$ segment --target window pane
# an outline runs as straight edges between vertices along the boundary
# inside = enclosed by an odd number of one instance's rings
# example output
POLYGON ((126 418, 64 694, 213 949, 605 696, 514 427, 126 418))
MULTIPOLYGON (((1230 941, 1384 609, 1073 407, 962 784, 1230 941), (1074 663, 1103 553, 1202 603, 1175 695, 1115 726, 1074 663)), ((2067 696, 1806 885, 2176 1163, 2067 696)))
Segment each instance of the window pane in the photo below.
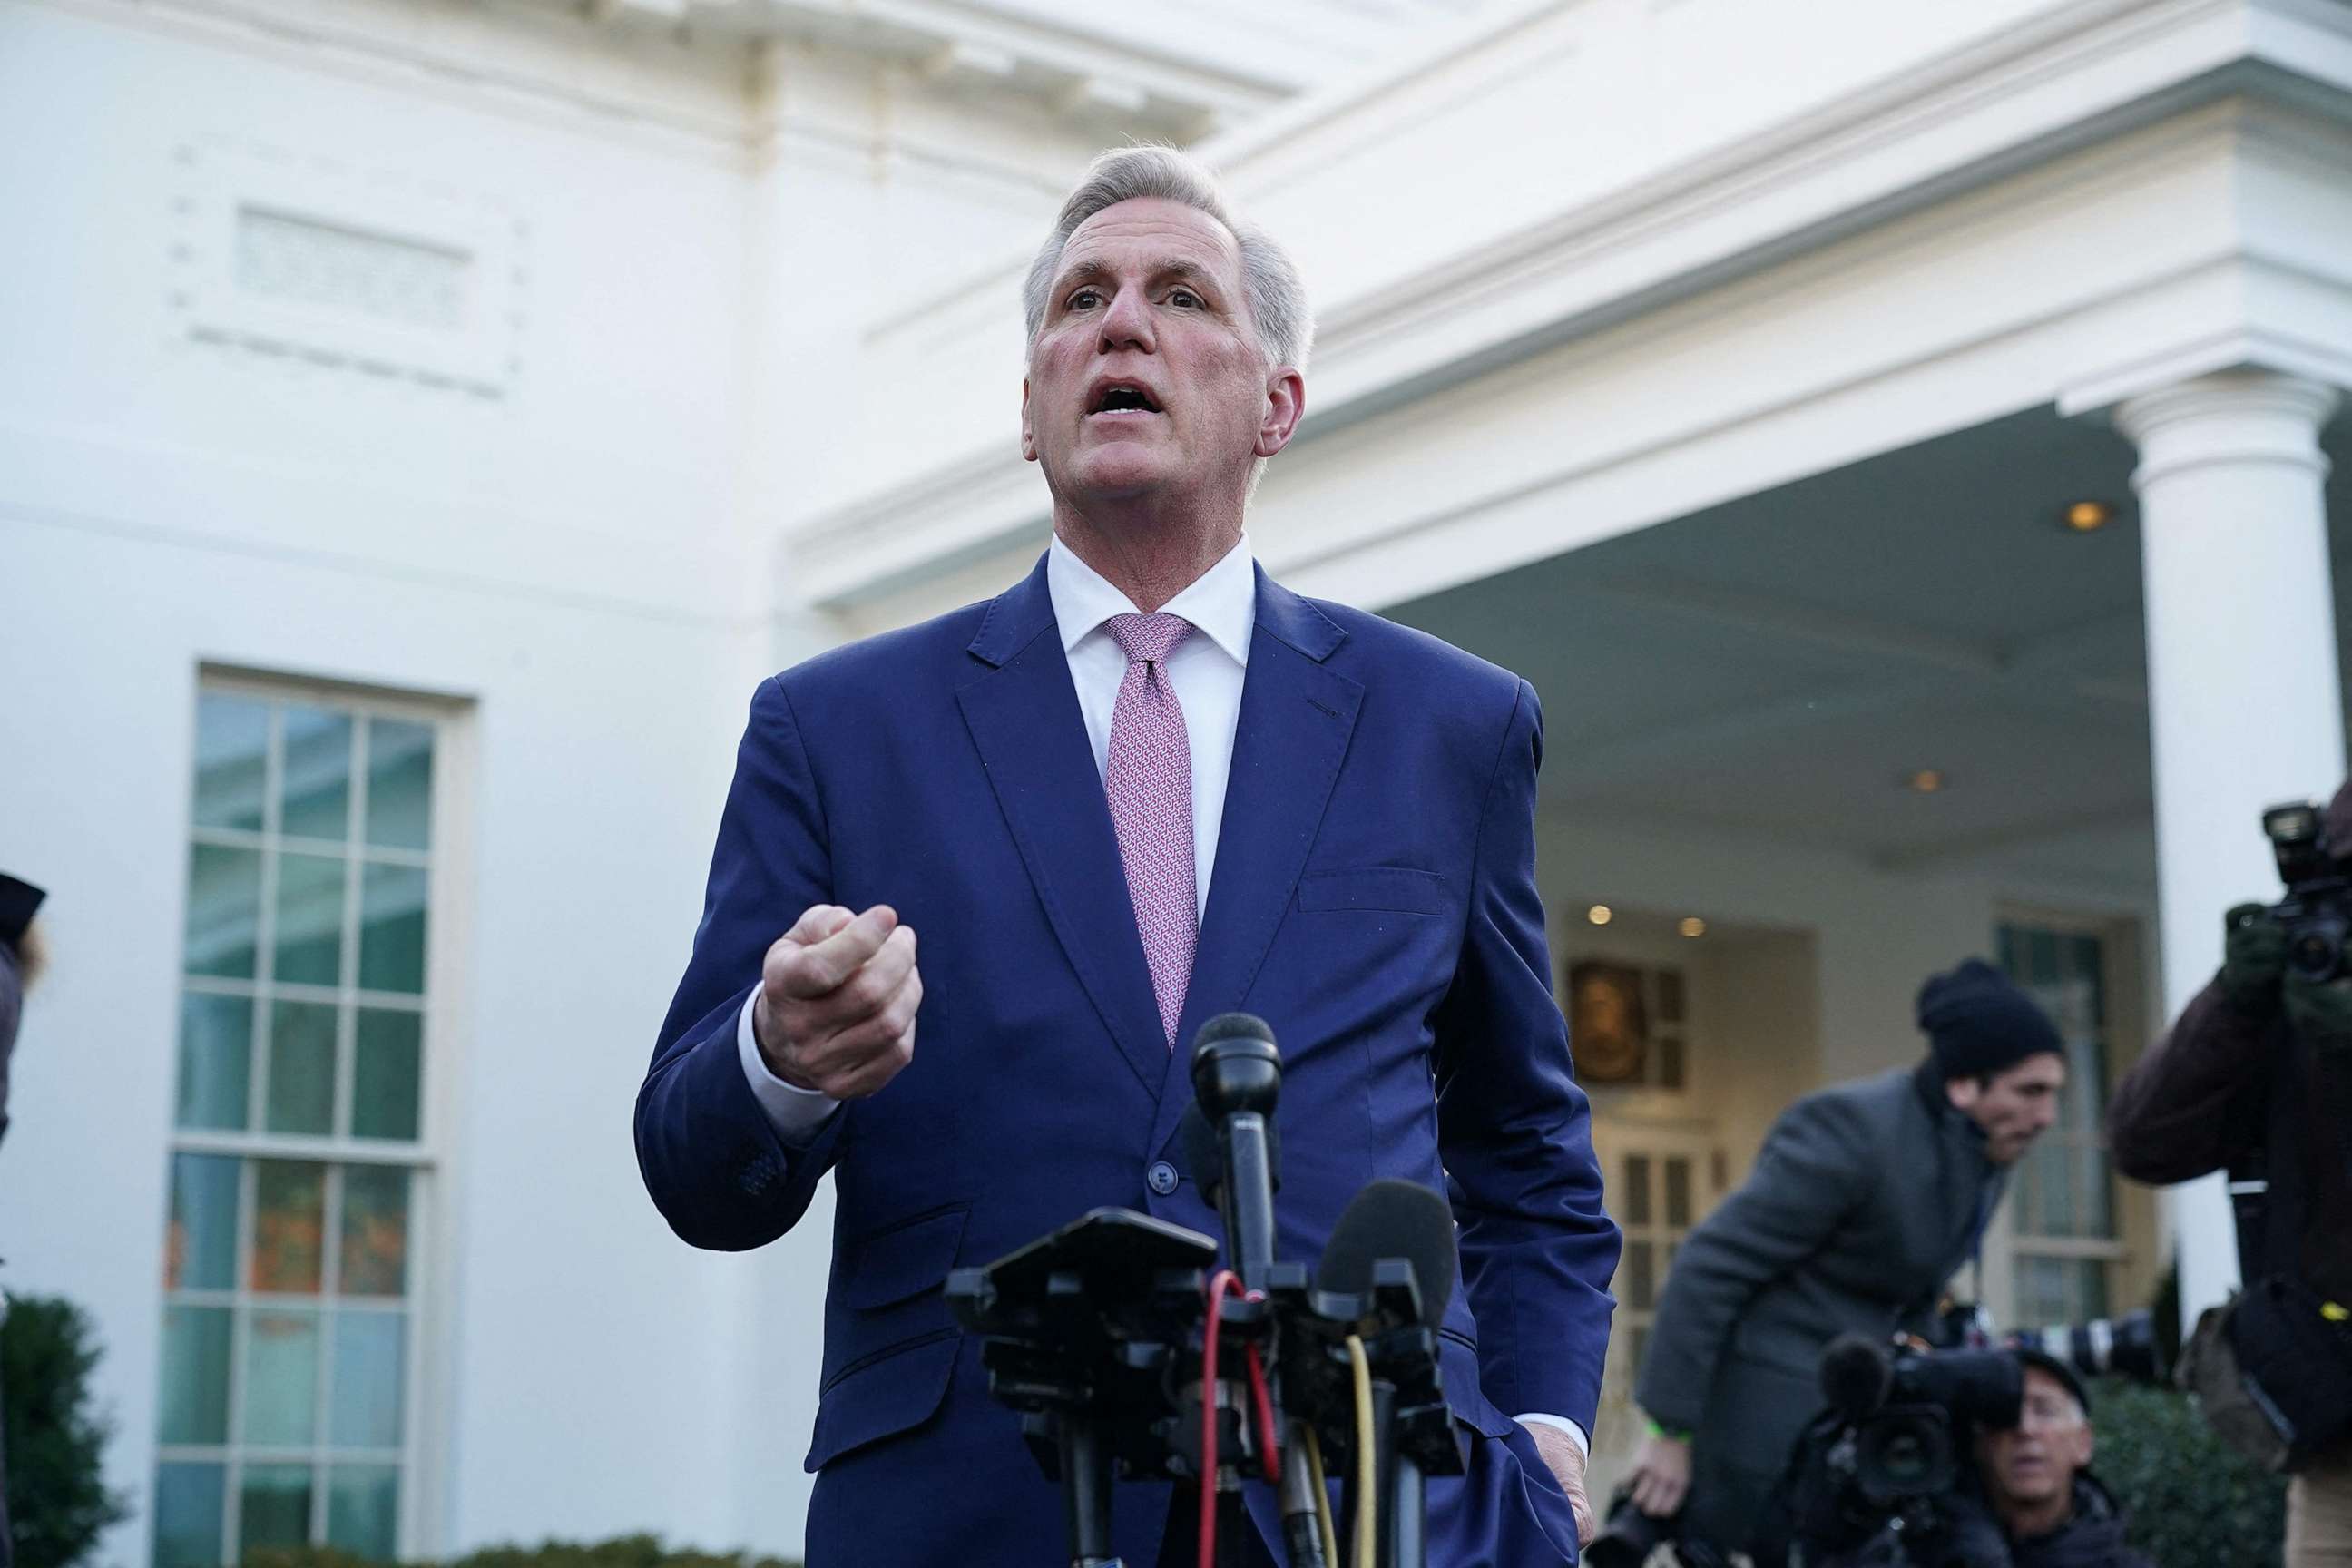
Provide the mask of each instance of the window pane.
POLYGON ((265 701, 215 693, 200 694, 197 721, 194 822, 199 826, 260 830, 263 826, 264 784, 269 709, 265 701))
POLYGON ((401 1442, 404 1316, 397 1312, 346 1311, 337 1314, 331 1389, 331 1442, 338 1447, 395 1448, 401 1442))
POLYGON ((254 1006, 249 998, 190 994, 183 997, 178 1068, 176 1125, 190 1129, 242 1131, 247 1119, 249 1067, 254 1006))
POLYGON ((331 1544, 373 1562, 389 1563, 395 1560, 399 1473, 395 1467, 377 1465, 333 1467, 330 1486, 328 1539, 331 1544))
POLYGON ((270 1048, 266 1128, 272 1132, 322 1135, 331 1132, 335 1079, 337 1010, 332 1005, 280 1001, 270 1008, 270 1048))
POLYGON ((288 852, 278 858, 274 973, 278 981, 333 986, 339 984, 345 863, 336 858, 288 852))
POLYGON ((421 994, 425 985, 426 872, 420 868, 371 864, 366 867, 362 919, 360 984, 363 989, 421 994))
POLYGON ((313 1293, 320 1291, 323 1236, 323 1166, 317 1163, 271 1161, 257 1163, 257 1205, 250 1289, 265 1292, 313 1293))
POLYGON ((311 1490, 311 1470, 308 1465, 249 1465, 245 1468, 242 1487, 241 1549, 247 1552, 258 1547, 300 1545, 308 1541, 311 1490))
POLYGON ((1690 1195, 1690 1163, 1685 1157, 1669 1157, 1664 1161, 1665 1224, 1675 1228, 1687 1228, 1692 1223, 1690 1195))
POLYGON ((362 1009, 358 1013, 352 1131, 357 1137, 409 1140, 418 1137, 419 1121, 422 1016, 418 1013, 383 1009, 362 1009))
POLYGON ((165 1283, 168 1289, 227 1289, 235 1288, 239 1163, 234 1157, 183 1154, 173 1156, 171 1207, 166 1235, 165 1283))
POLYGON ((424 850, 429 847, 433 731, 430 726, 372 719, 369 731, 368 803, 366 841, 373 846, 424 850))
POLYGON ((2068 1151, 2064 1146, 2045 1139, 2034 1144, 2027 1160, 2034 1194, 2032 1234, 2062 1237, 2076 1235, 2074 1205, 2068 1168, 2068 1151))
POLYGON ((2077 1262, 2076 1293, 2072 1321, 2078 1323, 2107 1316, 2110 1310, 2107 1285, 2107 1267, 2097 1260, 2084 1259, 2077 1262))
POLYGON ((222 1548, 226 1484, 225 1467, 217 1463, 165 1462, 158 1467, 154 1505, 154 1562, 157 1568, 220 1568, 224 1555, 222 1548))
POLYGON ((308 1446, 315 1432, 320 1353, 320 1315, 314 1311, 254 1310, 247 1319, 247 1334, 244 1369, 242 1441, 268 1446, 308 1446))
POLYGON ((2096 1146, 2082 1146, 2073 1152, 2078 1169, 2084 1209, 2084 1235, 2110 1238, 2116 1235, 2112 1198, 2112 1182, 2106 1152, 2096 1146))
POLYGON ((1662 969, 1656 972, 1656 986, 1660 1022, 1672 1024, 1682 1022, 1684 1011, 1684 984, 1681 973, 1674 969, 1662 969))
MULTIPOLYGON (((228 1308, 167 1307, 164 1319, 159 1440, 166 1444, 217 1444, 226 1441, 231 1313, 228 1308)), ((217 1551, 216 1538, 207 1550, 217 1551)))
POLYGON ((1655 1306, 1655 1286, 1652 1244, 1645 1241, 1626 1242, 1618 1278, 1621 1283, 1615 1293, 1631 1310, 1646 1312, 1655 1306))
POLYGON ((347 1295, 399 1296, 404 1290, 404 1267, 408 1226, 410 1173, 404 1167, 354 1165, 344 1169, 341 1269, 341 1291, 347 1295))
POLYGON ((2021 1257, 2017 1263, 2018 1310, 2014 1317, 2017 1323, 2039 1326, 2070 1322, 2064 1260, 2042 1257, 2021 1257))
POLYGON ((1657 1086, 1663 1089, 1678 1089, 1685 1086, 1685 1053, 1683 1038, 1676 1035, 1663 1035, 1656 1040, 1655 1079, 1657 1086))
POLYGON ((185 965, 188 973, 250 979, 255 972, 260 897, 261 857, 257 851, 194 844, 192 848, 185 936, 185 965))
POLYGON ((285 834, 341 841, 348 838, 353 724, 349 716, 312 708, 289 705, 284 710, 284 756, 280 831, 285 834))
POLYGON ((1619 1217, 1623 1224, 1641 1226, 1650 1223, 1651 1205, 1650 1190, 1650 1159, 1644 1155, 1627 1155, 1623 1163, 1624 1179, 1616 1205, 1619 1217))

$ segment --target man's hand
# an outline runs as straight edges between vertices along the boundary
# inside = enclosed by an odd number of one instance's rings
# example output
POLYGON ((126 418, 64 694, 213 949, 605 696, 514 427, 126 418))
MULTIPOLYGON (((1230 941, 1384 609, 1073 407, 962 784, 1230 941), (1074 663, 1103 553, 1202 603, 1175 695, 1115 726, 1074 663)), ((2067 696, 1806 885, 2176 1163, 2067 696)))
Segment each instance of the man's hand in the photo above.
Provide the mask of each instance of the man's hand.
POLYGON ((1538 1450, 1570 1504, 1577 1525, 1580 1547, 1590 1544, 1597 1532, 1597 1521, 1587 1497, 1585 1483, 1586 1455, 1568 1434, 1550 1425, 1524 1421, 1538 1450))
POLYGON ((772 1072, 787 1083, 845 1101, 873 1095, 910 1062, 922 987, 916 963, 916 934, 885 904, 854 916, 845 907, 813 906, 765 954, 761 991, 753 1009, 753 1030, 762 1058, 772 1072))
POLYGON ((2279 1003, 2281 983, 2286 970, 2287 945, 2284 928, 2265 906, 2250 903, 2234 906, 2225 915, 2225 957, 2219 977, 2221 989, 2232 1004, 2244 1012, 2266 1013, 2279 1003))
POLYGON ((1688 1494, 1691 1470, 1691 1450, 1688 1442, 1655 1432, 1644 1441, 1629 1473, 1632 1500, 1643 1514, 1664 1520, 1678 1512, 1688 1494))

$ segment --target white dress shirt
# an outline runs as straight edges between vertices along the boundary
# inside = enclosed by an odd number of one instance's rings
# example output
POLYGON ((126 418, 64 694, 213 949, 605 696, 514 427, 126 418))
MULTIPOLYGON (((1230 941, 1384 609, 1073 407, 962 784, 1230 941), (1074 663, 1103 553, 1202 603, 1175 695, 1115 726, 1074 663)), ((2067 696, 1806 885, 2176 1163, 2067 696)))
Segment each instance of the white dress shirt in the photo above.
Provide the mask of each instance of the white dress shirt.
MULTIPOLYGON (((1198 913, 1205 916, 1255 614, 1255 564, 1245 534, 1221 560, 1160 608, 1191 622, 1196 629, 1171 651, 1162 667, 1183 712, 1191 762, 1198 913)), ((1106 771, 1109 733, 1117 695, 1129 668, 1128 658, 1103 625, 1115 616, 1139 612, 1124 593, 1087 564, 1056 536, 1045 560, 1048 593, 1099 779, 1106 771)), ((770 1071, 758 1047, 752 1022, 756 988, 739 1018, 738 1041, 743 1072, 780 1138, 795 1146, 806 1145, 838 1107, 831 1097, 790 1084, 770 1071)), ((1531 1414, 1519 1419, 1557 1427, 1587 1447, 1587 1435, 1570 1420, 1531 1414)))

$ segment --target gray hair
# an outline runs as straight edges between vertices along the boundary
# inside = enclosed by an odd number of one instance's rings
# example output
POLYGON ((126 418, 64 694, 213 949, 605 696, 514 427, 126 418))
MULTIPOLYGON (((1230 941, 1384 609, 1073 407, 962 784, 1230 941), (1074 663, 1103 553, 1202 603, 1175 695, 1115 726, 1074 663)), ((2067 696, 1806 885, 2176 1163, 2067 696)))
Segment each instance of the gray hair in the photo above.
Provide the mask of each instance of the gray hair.
POLYGON ((1055 226, 1030 266, 1023 288, 1027 340, 1034 344, 1043 323, 1049 291, 1069 238, 1088 218, 1115 205, 1135 199, 1164 199, 1191 206, 1220 223, 1236 240, 1247 310, 1256 339, 1272 363, 1304 370, 1312 346, 1314 324, 1302 282, 1289 257, 1261 230, 1237 217, 1213 174, 1199 161, 1175 148, 1160 144, 1140 144, 1100 153, 1062 206, 1055 226))

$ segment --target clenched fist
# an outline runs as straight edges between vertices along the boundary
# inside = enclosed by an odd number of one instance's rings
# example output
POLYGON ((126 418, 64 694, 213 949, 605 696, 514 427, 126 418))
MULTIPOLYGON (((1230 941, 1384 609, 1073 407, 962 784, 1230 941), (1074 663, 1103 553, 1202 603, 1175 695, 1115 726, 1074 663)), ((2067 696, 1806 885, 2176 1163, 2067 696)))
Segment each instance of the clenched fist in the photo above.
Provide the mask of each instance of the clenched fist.
POLYGON ((766 952, 761 988, 753 1011, 753 1029, 761 1053, 771 1071, 789 1084, 845 1100, 872 1096, 911 1061, 922 985, 916 961, 916 935, 887 905, 877 905, 857 915, 839 906, 813 906, 766 952))

